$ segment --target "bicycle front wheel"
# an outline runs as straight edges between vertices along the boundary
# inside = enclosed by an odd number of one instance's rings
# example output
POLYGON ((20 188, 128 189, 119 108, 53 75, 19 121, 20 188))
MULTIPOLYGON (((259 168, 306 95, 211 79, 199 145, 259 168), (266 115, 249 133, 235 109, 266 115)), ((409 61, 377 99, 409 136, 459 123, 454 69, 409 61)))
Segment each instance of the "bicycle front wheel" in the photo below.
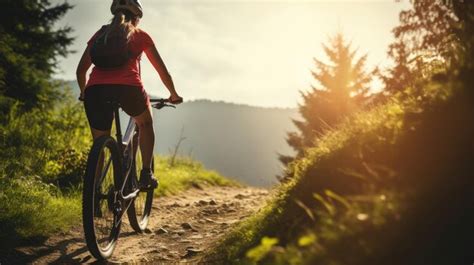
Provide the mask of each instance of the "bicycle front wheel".
MULTIPOLYGON (((148 224, 149 219, 151 212, 152 207, 153 197, 154 190, 149 190, 145 191, 140 191, 138 195, 130 206, 127 211, 128 218, 131 226, 136 232, 141 233, 145 230, 148 224)), ((128 184, 132 191, 138 188, 138 177, 142 168, 142 160, 141 153, 138 147, 138 133, 136 133, 133 139, 133 143, 136 148, 134 148, 135 154, 135 158, 133 162, 128 184)), ((154 168, 154 160, 152 160, 152 171, 154 168)))
POLYGON ((110 257, 114 251, 119 234, 121 222, 114 212, 121 207, 117 192, 120 188, 121 178, 121 171, 120 154, 115 140, 109 136, 102 136, 95 141, 89 154, 84 182, 83 193, 83 225, 86 242, 89 250, 94 257, 99 260, 106 259, 110 257))

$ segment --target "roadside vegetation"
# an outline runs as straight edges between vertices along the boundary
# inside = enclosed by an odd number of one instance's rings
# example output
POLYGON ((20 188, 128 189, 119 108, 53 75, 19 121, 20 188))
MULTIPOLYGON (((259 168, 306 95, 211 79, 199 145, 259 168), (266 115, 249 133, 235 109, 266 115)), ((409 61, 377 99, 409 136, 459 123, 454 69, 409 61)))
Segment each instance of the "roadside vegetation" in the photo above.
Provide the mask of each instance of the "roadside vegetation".
POLYGON ((80 204, 78 187, 81 183, 88 149, 91 144, 87 123, 81 106, 64 96, 64 103, 58 104, 52 109, 46 110, 36 108, 26 112, 21 112, 15 107, 5 116, 0 127, 0 188, 0 239, 2 243, 6 240, 45 236, 54 231, 68 228, 70 224, 80 220, 80 204))
POLYGON ((465 211, 474 205, 474 201, 469 190, 474 184, 472 177, 472 141, 471 136, 474 131, 472 116, 474 109, 469 98, 473 96, 457 81, 443 83, 432 83, 427 87, 425 103, 421 105, 415 96, 405 100, 395 99, 370 111, 357 114, 317 141, 317 146, 306 150, 306 155, 289 166, 288 173, 292 175, 292 180, 282 186, 273 201, 259 214, 251 218, 231 233, 210 256, 210 260, 224 260, 228 263, 243 264, 420 264, 429 257, 429 264, 444 264, 470 257, 472 243, 472 228, 473 214, 465 211))
POLYGON ((48 1, 20 1, 8 0, 3 2, 4 6, 0 11, 1 17, 7 18, 0 25, 1 38, 0 43, 0 204, 0 242, 2 246, 13 246, 24 238, 41 237, 57 229, 65 229, 71 221, 79 219, 78 211, 79 207, 78 201, 74 195, 74 187, 79 181, 83 170, 84 152, 90 145, 86 123, 80 105, 69 100, 63 83, 51 80, 56 69, 59 56, 65 56, 69 53, 68 46, 74 41, 70 36, 72 29, 68 27, 55 29, 55 22, 65 15, 73 6, 66 3, 53 5, 48 1))
MULTIPOLYGON (((417 62, 410 66, 408 58, 399 58, 397 67, 389 70, 386 96, 380 95, 375 106, 347 116, 340 122, 314 138, 312 144, 288 164, 284 182, 271 202, 258 214, 247 220, 228 234, 218 247, 208 253, 205 261, 228 264, 467 264, 474 260, 472 249, 474 242, 474 215, 470 209, 474 206, 473 187, 474 132, 473 61, 473 4, 459 1, 413 1, 413 10, 401 14, 401 26, 393 32, 412 41, 409 34, 417 34, 424 44, 412 51, 417 62), (446 19, 450 20, 452 28, 446 27, 446 19), (396 30, 406 30, 403 34, 396 30)), ((398 42, 391 49, 401 49, 402 42, 398 42)), ((410 47, 417 47, 417 43, 408 43, 410 47)))

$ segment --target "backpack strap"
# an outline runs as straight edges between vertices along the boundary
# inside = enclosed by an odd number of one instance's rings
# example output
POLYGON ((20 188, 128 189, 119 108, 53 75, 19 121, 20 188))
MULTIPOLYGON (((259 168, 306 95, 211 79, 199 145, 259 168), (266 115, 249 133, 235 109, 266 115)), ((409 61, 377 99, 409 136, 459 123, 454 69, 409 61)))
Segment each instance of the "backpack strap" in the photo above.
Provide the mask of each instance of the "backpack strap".
POLYGON ((141 55, 138 59, 139 76, 141 80, 142 75, 141 77, 141 55))

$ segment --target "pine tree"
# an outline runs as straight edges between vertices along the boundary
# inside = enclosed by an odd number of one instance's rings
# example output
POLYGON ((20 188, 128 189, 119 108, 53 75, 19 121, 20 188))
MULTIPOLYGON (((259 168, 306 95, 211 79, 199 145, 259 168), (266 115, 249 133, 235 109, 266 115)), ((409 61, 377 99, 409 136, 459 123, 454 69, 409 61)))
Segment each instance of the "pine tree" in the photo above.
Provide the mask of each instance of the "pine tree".
MULTIPOLYGON (((313 145, 315 138, 325 133, 329 128, 334 126, 346 116, 358 108, 365 105, 369 97, 369 87, 372 77, 372 73, 368 73, 365 68, 367 55, 357 57, 357 49, 352 49, 351 44, 345 40, 342 34, 339 33, 329 40, 329 45, 321 45, 330 62, 324 62, 314 58, 316 69, 312 71, 312 75, 318 84, 312 87, 311 91, 305 92, 301 92, 303 99, 303 103, 299 105, 299 111, 303 120, 293 120, 299 132, 292 132, 288 134, 287 142, 297 153, 297 157, 301 156, 305 148, 313 145)), ((290 156, 280 155, 280 161, 285 164, 295 159, 290 156)))
POLYGON ((0 113, 6 113, 14 102, 20 102, 25 111, 34 107, 47 107, 52 105, 58 96, 57 89, 51 79, 57 65, 57 56, 66 56, 69 52, 67 48, 73 40, 69 35, 73 29, 66 27, 57 29, 53 25, 73 7, 67 3, 53 5, 47 0, 2 0, 2 8, 0 8, 0 113))

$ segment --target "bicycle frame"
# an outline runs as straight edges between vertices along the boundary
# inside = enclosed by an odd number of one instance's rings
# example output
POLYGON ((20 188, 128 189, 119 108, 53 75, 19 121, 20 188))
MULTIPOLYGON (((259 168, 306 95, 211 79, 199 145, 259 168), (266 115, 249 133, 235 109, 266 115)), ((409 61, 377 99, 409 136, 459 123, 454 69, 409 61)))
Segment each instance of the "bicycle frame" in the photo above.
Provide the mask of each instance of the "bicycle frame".
MULTIPOLYGON (((133 144, 133 138, 135 133, 137 132, 135 123, 132 117, 130 117, 124 136, 122 136, 119 114, 119 110, 120 106, 116 102, 112 102, 113 106, 116 129, 116 141, 118 145, 119 152, 121 155, 121 160, 122 168, 121 166, 122 183, 120 189, 115 191, 115 195, 114 202, 120 205, 114 205, 114 209, 118 217, 115 226, 117 226, 121 221, 124 214, 128 209, 138 195, 140 189, 135 190, 124 196, 124 191, 132 168, 133 160, 135 157, 136 148, 133 144), (126 204, 126 208, 122 208, 121 202, 126 204), (126 156, 126 155, 128 151, 132 155, 126 156)), ((160 109, 164 107, 171 107, 175 108, 174 106, 166 104, 167 100, 163 99, 152 99, 151 102, 158 102, 151 106, 157 109, 160 109)), ((112 161, 110 157, 105 165, 105 169, 101 177, 101 182, 109 168, 112 161)))
MULTIPOLYGON (((119 114, 119 105, 116 103, 110 103, 113 104, 115 126, 116 124, 116 140, 121 158, 121 171, 122 181, 120 189, 114 191, 114 210, 117 215, 116 221, 114 225, 117 226, 121 221, 124 214, 128 209, 133 201, 138 195, 140 191, 139 189, 132 191, 128 194, 124 196, 124 191, 130 174, 134 157, 134 150, 128 150, 134 148, 132 140, 136 130, 136 125, 132 117, 130 117, 127 128, 125 133, 125 137, 122 136, 119 114), (132 155, 126 156, 126 152, 131 152, 132 155), (126 205, 122 205, 123 202, 126 205), (122 206, 126 206, 123 209, 122 206)), ((105 166, 99 182, 101 182, 104 178, 108 171, 112 161, 110 157, 104 165, 105 166)))
MULTIPOLYGON (((120 153, 122 154, 122 158, 125 158, 126 153, 130 148, 134 148, 132 141, 134 134, 136 130, 136 125, 132 117, 129 118, 129 121, 125 132, 125 136, 123 138, 121 131, 121 127, 119 115, 119 107, 114 105, 114 116, 116 128, 116 139, 120 153)), ((131 167, 131 163, 133 159, 133 155, 128 157, 127 157, 129 161, 122 160, 122 175, 124 176, 122 186, 120 190, 120 195, 123 200, 127 200, 131 199, 135 197, 139 190, 131 193, 131 194, 124 196, 123 191, 127 182, 130 172, 131 167), (126 167, 124 166, 129 165, 126 167), (129 162, 129 164, 126 163, 129 162)), ((135 150, 129 150, 133 152, 135 150)))

